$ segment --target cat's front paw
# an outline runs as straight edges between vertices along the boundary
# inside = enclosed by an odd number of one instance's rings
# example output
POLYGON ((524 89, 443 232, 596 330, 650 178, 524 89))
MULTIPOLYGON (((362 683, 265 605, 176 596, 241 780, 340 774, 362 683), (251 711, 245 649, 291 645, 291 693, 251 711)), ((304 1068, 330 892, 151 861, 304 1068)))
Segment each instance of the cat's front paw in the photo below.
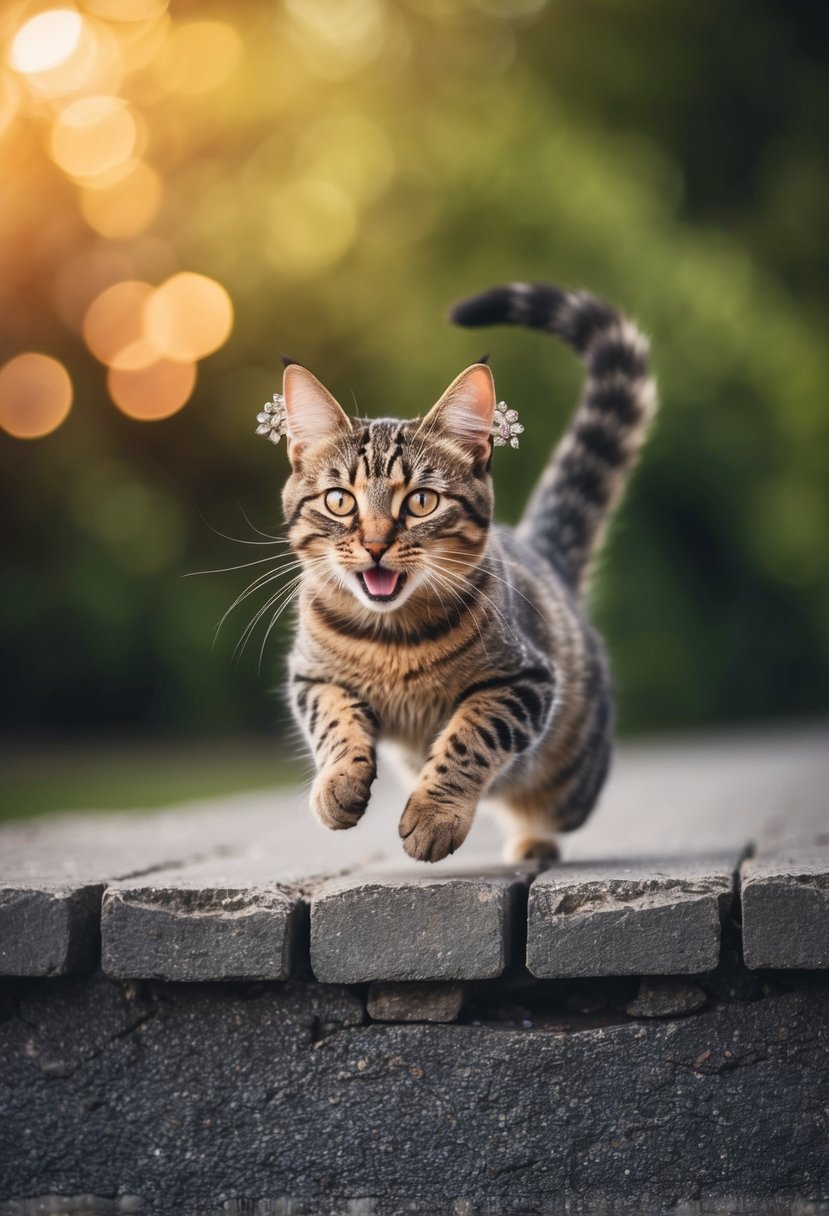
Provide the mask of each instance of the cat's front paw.
POLYGON ((409 799, 400 822, 399 831, 405 851, 416 860, 436 862, 455 852, 465 839, 471 826, 475 810, 475 805, 456 804, 448 805, 439 804, 424 794, 415 791, 409 799))
POLYGON ((310 800, 312 811, 325 827, 334 830, 343 830, 353 827, 358 823, 366 808, 374 775, 374 770, 345 761, 323 770, 318 774, 311 789, 310 800))

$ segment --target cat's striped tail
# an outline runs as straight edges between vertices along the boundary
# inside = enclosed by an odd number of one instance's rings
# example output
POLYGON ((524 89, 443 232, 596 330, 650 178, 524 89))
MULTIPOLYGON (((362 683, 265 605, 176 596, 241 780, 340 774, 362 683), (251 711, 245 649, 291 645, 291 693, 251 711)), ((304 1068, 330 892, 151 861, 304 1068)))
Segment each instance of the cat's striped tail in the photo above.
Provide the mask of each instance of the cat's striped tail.
POLYGON ((581 591, 610 514, 620 498, 656 407, 655 384, 648 371, 648 341, 636 326, 609 305, 586 292, 571 292, 552 285, 520 283, 496 287, 458 303, 449 314, 455 323, 468 328, 510 323, 554 334, 572 345, 585 362, 586 376, 579 405, 527 507, 517 534, 548 558, 573 589, 581 591))

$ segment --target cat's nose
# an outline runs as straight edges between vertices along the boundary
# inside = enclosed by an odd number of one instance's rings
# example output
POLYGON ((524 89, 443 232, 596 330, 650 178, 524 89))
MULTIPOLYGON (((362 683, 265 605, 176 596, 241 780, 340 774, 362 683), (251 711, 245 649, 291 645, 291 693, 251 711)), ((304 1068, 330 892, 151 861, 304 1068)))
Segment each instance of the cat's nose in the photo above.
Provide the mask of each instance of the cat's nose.
POLYGON ((375 562, 379 563, 383 556, 390 546, 388 542, 381 540, 377 541, 371 540, 363 540, 362 545, 369 553, 375 562))

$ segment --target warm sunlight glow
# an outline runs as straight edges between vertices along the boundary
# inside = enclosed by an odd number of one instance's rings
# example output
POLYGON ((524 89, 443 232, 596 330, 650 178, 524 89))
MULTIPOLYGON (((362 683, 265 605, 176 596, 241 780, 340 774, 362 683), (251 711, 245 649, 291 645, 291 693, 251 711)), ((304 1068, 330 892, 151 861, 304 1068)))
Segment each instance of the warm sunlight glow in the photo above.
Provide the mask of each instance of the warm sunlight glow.
POLYGON ((11 359, 0 370, 0 425, 10 434, 18 438, 31 439, 42 437, 55 430, 68 415, 72 402, 72 384, 68 373, 60 362, 49 356, 28 351, 11 359))
POLYGON ((240 36, 232 26, 220 21, 205 20, 187 22, 174 27, 164 47, 157 64, 158 74, 166 90, 181 94, 199 94, 217 87, 231 75, 242 59, 243 45, 240 36))
POLYGON ((81 331, 85 314, 93 300, 103 291, 116 283, 133 277, 134 269, 130 258, 124 253, 113 248, 99 247, 87 252, 80 253, 66 260, 55 275, 52 294, 52 299, 59 315, 66 325, 77 333, 81 331))
POLYGON ((295 24, 292 39, 301 50, 307 71, 323 79, 340 79, 363 68, 375 58, 381 49, 386 35, 386 10, 380 0, 285 0, 285 7, 295 24))
POLYGON ((168 7, 169 0, 85 0, 84 7, 90 14, 109 21, 126 23, 154 21, 165 13, 168 7))
POLYGON ((78 47, 83 29, 83 19, 76 11, 69 9, 55 9, 38 14, 23 25, 13 40, 9 54, 10 65, 17 71, 26 74, 32 74, 48 71, 60 65, 70 58, 78 47))
POLYGON ((124 63, 116 38, 109 27, 86 20, 82 23, 79 40, 68 57, 44 69, 25 73, 24 80, 31 91, 47 99, 55 99, 82 92, 87 95, 109 95, 119 91, 124 75, 124 63))
POLYGON ((116 17, 110 18, 109 32, 113 35, 120 50, 127 62, 131 74, 138 72, 143 68, 156 62, 168 37, 171 24, 170 16, 163 11, 151 18, 133 21, 122 20, 116 17))
POLYGON ((124 101, 112 96, 96 96, 75 101, 62 111, 53 127, 51 141, 51 154, 60 168, 73 177, 84 179, 94 178, 129 161, 135 147, 138 133, 135 119, 124 101))
POLYGON ((270 263, 279 271, 298 277, 316 274, 338 260, 348 250, 355 236, 357 220, 354 206, 346 194, 331 182, 306 179, 293 182, 276 191, 269 203, 270 221, 264 251, 270 263))
POLYGON ((83 323, 83 336, 93 354, 104 364, 129 369, 144 367, 158 358, 158 351, 142 343, 145 337, 144 316, 145 306, 154 293, 150 285, 142 281, 130 280, 114 284, 98 295, 86 312, 83 323))
POLYGON ((107 377, 107 384, 111 397, 120 410, 131 418, 143 421, 152 421, 165 418, 177 412, 190 398, 196 383, 196 368, 193 363, 177 362, 163 359, 137 370, 125 370, 111 367, 107 377))
POLYGON ((297 160, 304 177, 334 183, 351 198, 363 203, 370 202, 382 194, 392 180, 395 166, 391 142, 380 126, 364 117, 353 113, 328 115, 310 127, 298 145, 297 160))
POLYGON ((233 323, 233 306, 227 291, 217 281, 202 275, 186 272, 175 275, 162 284, 146 306, 146 336, 170 359, 186 362, 206 357, 225 343, 231 331, 233 323))
POLYGON ((87 188, 82 191, 80 202, 83 214, 90 226, 102 236, 114 239, 121 239, 133 236, 145 230, 158 213, 162 197, 162 183, 158 172, 140 161, 134 168, 112 185, 102 188, 87 188))
POLYGON ((0 138, 13 122, 18 112, 19 102, 19 87, 15 78, 8 73, 3 73, 0 77, 0 138))

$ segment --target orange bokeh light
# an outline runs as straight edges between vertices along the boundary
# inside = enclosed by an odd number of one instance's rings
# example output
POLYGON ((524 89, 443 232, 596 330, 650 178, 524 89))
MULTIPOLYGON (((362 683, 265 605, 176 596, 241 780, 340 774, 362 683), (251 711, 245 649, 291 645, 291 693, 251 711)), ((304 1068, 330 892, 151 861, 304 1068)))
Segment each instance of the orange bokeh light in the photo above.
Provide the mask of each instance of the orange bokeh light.
MULTIPOLYGON (((233 309, 227 291, 214 280, 198 274, 183 272, 171 277, 156 290, 144 281, 126 280, 105 288, 93 301, 84 314, 82 333, 92 353, 112 370, 134 372, 170 362, 189 366, 214 351, 225 342, 233 324, 233 309)), ((156 415, 142 414, 134 416, 165 416, 172 408, 156 415)), ((129 392, 130 381, 125 379, 123 393, 129 392)))
POLYGON ((196 20, 182 23, 174 27, 168 38, 157 63, 159 78, 165 90, 186 95, 200 94, 218 86, 230 76, 240 63, 243 56, 243 45, 241 37, 233 27, 224 22, 215 20, 196 20))
POLYGON ((142 421, 153 421, 168 417, 182 408, 192 394, 196 381, 196 365, 191 363, 162 359, 136 370, 110 368, 107 378, 108 389, 113 400, 120 410, 131 418, 142 421))
POLYGON ((152 21, 162 16, 168 8, 169 0, 86 0, 85 7, 89 12, 108 21, 128 23, 146 21, 152 21))
POLYGON ((134 168, 116 182, 102 188, 85 188, 81 196, 81 210, 89 225, 103 236, 113 239, 122 239, 143 232, 156 216, 162 200, 162 183, 157 171, 140 161, 134 168))
POLYGON ((173 276, 160 286, 146 305, 146 336, 169 359, 187 362, 205 357, 222 346, 230 334, 233 323, 233 306, 227 291, 215 280, 199 274, 184 272, 173 276))
POLYGON ((35 74, 51 70, 66 62, 75 52, 80 42, 84 26, 83 19, 75 10, 63 8, 46 11, 33 17, 23 25, 14 38, 8 56, 10 66, 16 71, 27 74, 35 74))
POLYGON ((145 366, 158 357, 158 351, 144 344, 144 313, 146 304, 155 292, 149 284, 135 280, 127 280, 115 284, 98 295, 86 312, 83 323, 83 336, 93 354, 104 364, 132 369, 145 366))
POLYGON ((50 144, 51 155, 60 168, 72 177, 83 180, 98 177, 130 162, 139 135, 136 121, 127 104, 120 98, 109 96, 84 97, 71 103, 59 115, 52 129, 50 144))
POLYGON ((117 40, 111 30, 102 23, 83 18, 72 10, 52 10, 35 17, 24 25, 13 42, 8 56, 10 64, 24 80, 31 91, 47 99, 55 99, 82 91, 91 95, 112 94, 119 89, 124 73, 124 64, 117 40))
POLYGON ((16 438, 31 439, 43 437, 56 429, 65 419, 71 408, 73 393, 70 377, 63 365, 52 357, 35 352, 26 352, 11 359, 0 370, 0 426, 16 438))

